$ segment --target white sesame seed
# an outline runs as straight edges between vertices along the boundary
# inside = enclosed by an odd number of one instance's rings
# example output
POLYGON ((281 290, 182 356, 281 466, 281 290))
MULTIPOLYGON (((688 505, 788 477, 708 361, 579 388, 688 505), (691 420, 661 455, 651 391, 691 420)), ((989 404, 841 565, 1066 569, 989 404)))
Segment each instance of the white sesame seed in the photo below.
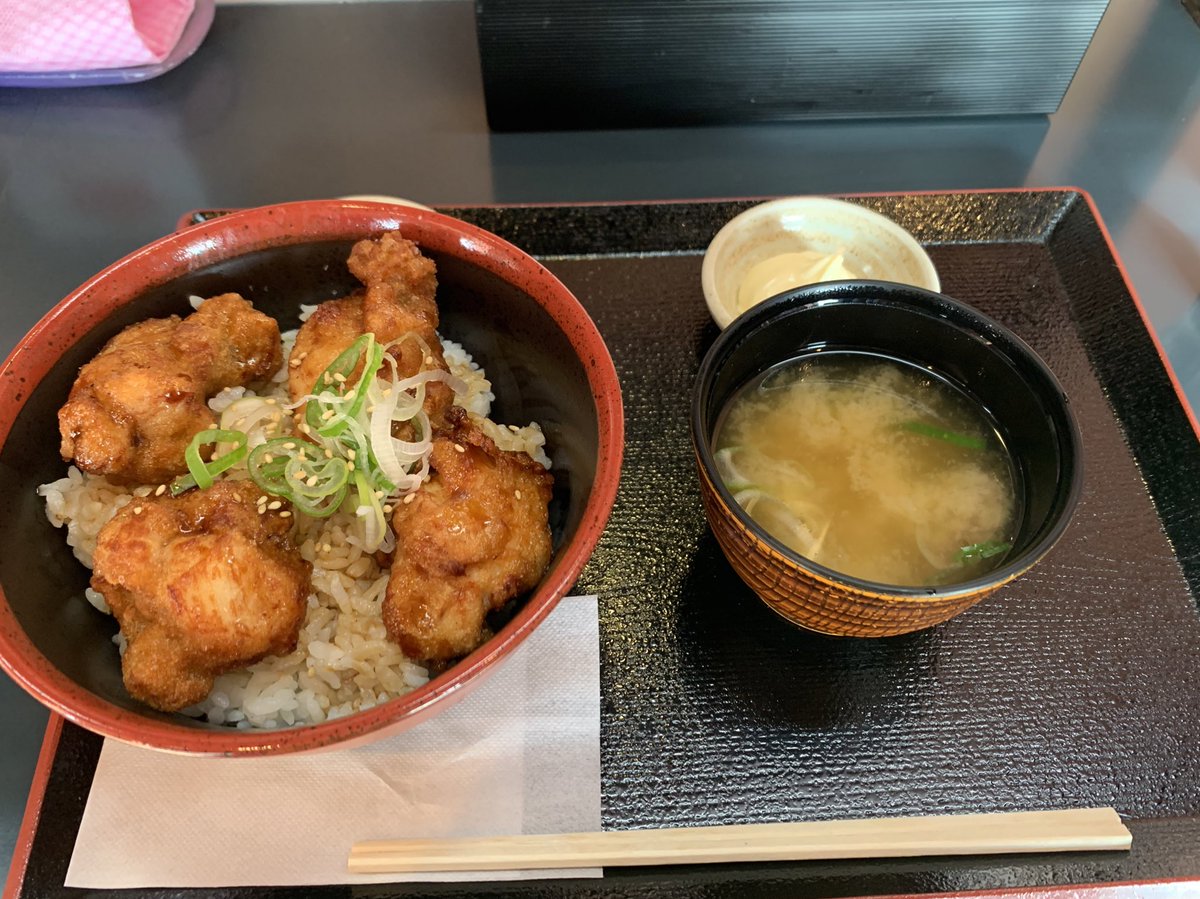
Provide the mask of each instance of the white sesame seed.
POLYGON ((460 453, 465 453, 465 447, 459 444, 455 443, 454 446, 455 450, 460 453))
POLYGON ((352 461, 356 459, 356 453, 354 449, 347 449, 346 454, 348 459, 352 461))
POLYGON ((333 547, 331 543, 325 542, 322 547, 323 552, 328 553, 332 551, 333 547))
POLYGON ((393 505, 384 505, 383 510, 385 514, 391 514, 393 510, 393 505))
POLYGON ((515 498, 520 501, 522 498, 522 492, 518 489, 514 491, 515 498))
POLYGON ((133 515, 140 515, 143 511, 143 506, 135 506, 133 509, 133 515))
POLYGON ((431 355, 425 357, 424 363, 428 365, 433 364, 435 358, 431 355))
POLYGON ((355 463, 351 461, 347 463, 347 470, 350 471, 354 471, 356 466, 355 467, 355 463))
POLYGON ((324 451, 325 459, 333 459, 333 453, 331 449, 327 448, 324 451))
POLYGON ((315 475, 308 478, 306 482, 305 481, 306 485, 311 487, 317 485, 319 478, 315 475))
POLYGON ((407 505, 414 501, 415 497, 415 493, 411 493, 404 496, 403 503, 407 505))
POLYGON ((329 409, 324 412, 322 416, 322 420, 328 420, 334 417, 336 413, 335 410, 329 409))
POLYGON ((345 375, 336 372, 333 376, 334 380, 340 383, 345 383, 346 379, 345 375))
POLYGON ((165 484, 158 486, 154 494, 156 496, 162 496, 166 492, 167 488, 165 484))
POLYGON ((293 358, 289 360, 289 366, 294 368, 300 366, 301 362, 300 358, 296 357, 298 358, 293 358))
POLYGON ((263 455, 263 461, 266 465, 273 461, 274 457, 273 455, 268 453, 263 455))
POLYGON ((292 513, 290 511, 284 510, 279 513, 279 517, 284 518, 290 517, 292 513))
POLYGON ((274 398, 267 398, 264 402, 268 405, 276 405, 278 401, 274 398))
POLYGON ((297 445, 293 442, 287 442, 282 446, 286 449, 294 449, 297 445))
POLYGON ((271 510, 277 510, 282 508, 282 501, 277 500, 270 502, 266 507, 271 510))
POLYGON ((518 433, 520 429, 517 426, 509 424, 507 427, 510 431, 514 433, 518 433))

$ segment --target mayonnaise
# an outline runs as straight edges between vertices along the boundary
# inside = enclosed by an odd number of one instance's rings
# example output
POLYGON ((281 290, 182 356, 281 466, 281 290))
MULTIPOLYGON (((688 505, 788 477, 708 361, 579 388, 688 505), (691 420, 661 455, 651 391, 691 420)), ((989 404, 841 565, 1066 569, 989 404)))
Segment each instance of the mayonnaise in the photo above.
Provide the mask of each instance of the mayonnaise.
POLYGON ((818 282, 859 278, 859 274, 847 267, 842 253, 829 254, 808 250, 784 253, 769 258, 753 266, 742 281, 738 294, 736 311, 740 314, 763 300, 794 287, 818 282))

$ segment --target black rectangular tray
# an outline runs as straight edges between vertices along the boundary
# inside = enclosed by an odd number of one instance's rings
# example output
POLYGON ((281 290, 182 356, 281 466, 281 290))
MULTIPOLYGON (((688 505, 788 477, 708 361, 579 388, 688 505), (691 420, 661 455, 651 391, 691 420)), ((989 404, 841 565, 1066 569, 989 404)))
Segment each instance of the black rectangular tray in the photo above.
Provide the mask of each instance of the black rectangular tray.
MULTIPOLYGON (((734 575, 708 530, 700 506, 687 425, 690 391, 699 360, 718 332, 704 306, 699 276, 702 251, 720 225, 753 202, 448 209, 536 254, 580 297, 608 342, 623 385, 628 438, 621 489, 609 525, 577 588, 601 597, 603 826, 621 828, 1112 805, 1129 819, 1135 846, 1130 853, 611 869, 597 881, 218 890, 217 896, 796 896, 827 897, 1172 879, 1200 892, 1200 443, 1089 198, 1075 190, 855 197, 897 220, 928 246, 947 293, 1001 320, 1034 346, 1064 383, 1080 421, 1085 449, 1085 491, 1069 532, 1041 566, 953 621, 923 632, 884 640, 840 640, 794 630, 770 613, 734 575)), ((61 886, 100 749, 100 738, 53 720, 24 836, 22 896, 82 896, 61 886)), ((122 892, 137 897, 171 897, 188 891, 158 889, 122 892)))

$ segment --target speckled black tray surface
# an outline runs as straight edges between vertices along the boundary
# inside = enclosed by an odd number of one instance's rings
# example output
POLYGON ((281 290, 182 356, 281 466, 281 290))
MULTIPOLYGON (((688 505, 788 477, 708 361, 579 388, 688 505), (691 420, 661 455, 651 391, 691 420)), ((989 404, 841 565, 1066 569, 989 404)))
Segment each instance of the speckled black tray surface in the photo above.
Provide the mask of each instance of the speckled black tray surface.
MULTIPOLYGON (((507 884, 217 891, 220 896, 704 896, 845 896, 1200 876, 1200 447, 1088 202, 1073 191, 875 197, 859 200, 901 221, 929 247, 946 292, 1003 321, 1035 347, 1063 381, 1079 415, 1086 452, 1086 491, 1064 541, 1032 573, 945 625, 909 636, 873 641, 839 640, 796 631, 769 613, 733 574, 707 529, 700 506, 687 429, 688 396, 699 360, 718 332, 707 316, 699 284, 701 253, 716 229, 749 202, 453 209, 543 258, 586 305, 609 344, 623 385, 628 433, 625 470, 613 518, 578 587, 601 596, 603 823, 610 828, 1111 805, 1131 819, 1132 853, 610 870, 603 880, 507 884)), ((76 895, 61 886, 101 741, 67 724, 55 757, 25 881, 27 896, 76 895)), ((145 890, 132 895, 162 897, 178 891, 145 890)))

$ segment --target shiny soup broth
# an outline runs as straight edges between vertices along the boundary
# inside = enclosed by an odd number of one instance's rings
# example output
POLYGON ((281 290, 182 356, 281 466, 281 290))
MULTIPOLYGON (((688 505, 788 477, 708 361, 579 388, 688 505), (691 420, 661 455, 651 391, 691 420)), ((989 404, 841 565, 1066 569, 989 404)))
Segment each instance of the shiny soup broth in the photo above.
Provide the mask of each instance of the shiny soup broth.
POLYGON ((1001 564, 1011 549, 1019 512, 1012 462, 993 424, 977 403, 944 380, 919 367, 880 356, 841 352, 821 352, 778 365, 742 387, 723 411, 716 438, 716 462, 724 483, 747 514, 787 547, 818 564, 858 578, 890 585, 932 586, 967 581, 1001 564))

